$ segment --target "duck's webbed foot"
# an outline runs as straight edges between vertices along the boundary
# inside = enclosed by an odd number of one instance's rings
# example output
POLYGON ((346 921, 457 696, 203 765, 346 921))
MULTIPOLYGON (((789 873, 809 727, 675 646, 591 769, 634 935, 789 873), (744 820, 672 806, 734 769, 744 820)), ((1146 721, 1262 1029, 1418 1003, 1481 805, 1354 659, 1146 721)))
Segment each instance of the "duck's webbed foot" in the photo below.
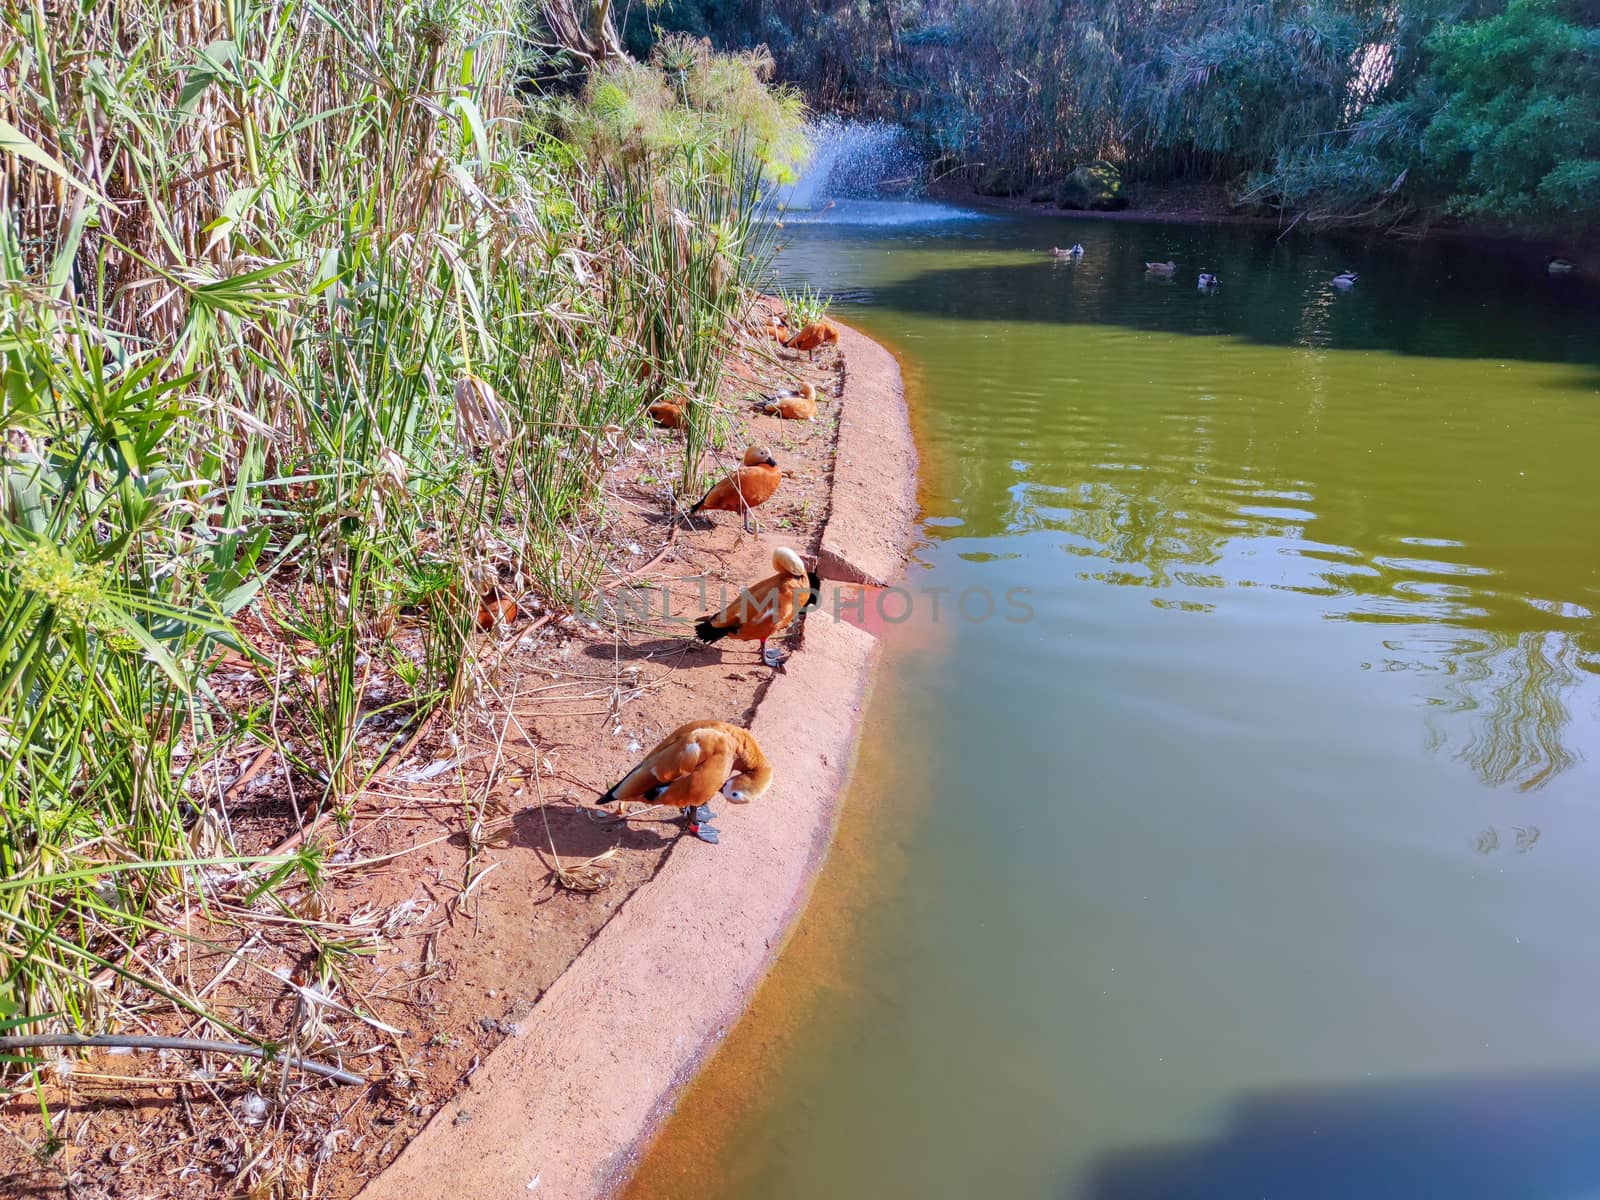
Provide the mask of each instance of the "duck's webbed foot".
POLYGON ((715 844, 719 841, 720 833, 711 823, 715 816, 706 803, 696 807, 688 807, 683 809, 685 828, 686 832, 707 843, 715 844))

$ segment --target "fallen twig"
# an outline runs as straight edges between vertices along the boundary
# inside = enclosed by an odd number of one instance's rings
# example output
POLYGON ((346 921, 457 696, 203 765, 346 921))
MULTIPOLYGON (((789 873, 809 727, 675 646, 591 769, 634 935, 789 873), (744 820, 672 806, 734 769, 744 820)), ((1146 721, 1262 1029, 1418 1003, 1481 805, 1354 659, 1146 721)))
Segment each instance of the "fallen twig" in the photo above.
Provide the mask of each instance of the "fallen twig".
POLYGON ((0 1051, 63 1047, 68 1048, 103 1047, 141 1049, 170 1049, 206 1053, 218 1053, 251 1057, 263 1061, 274 1061, 342 1083, 356 1085, 368 1083, 366 1078, 330 1065, 294 1055, 280 1055, 264 1047, 249 1044, 201 1039, 177 1038, 137 1035, 85 1035, 64 1033, 9 1036, 0 1037, 0 1051))

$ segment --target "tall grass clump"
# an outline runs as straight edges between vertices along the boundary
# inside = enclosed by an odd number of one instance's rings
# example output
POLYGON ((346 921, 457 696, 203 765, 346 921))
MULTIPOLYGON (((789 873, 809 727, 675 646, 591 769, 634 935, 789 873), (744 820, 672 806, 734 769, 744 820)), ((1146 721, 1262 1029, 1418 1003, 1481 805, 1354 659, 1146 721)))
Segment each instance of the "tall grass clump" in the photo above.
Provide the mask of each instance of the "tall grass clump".
MULTIPOLYGON (((598 182, 616 221, 613 232, 629 269, 610 275, 612 306, 630 315, 626 337, 643 350, 645 379, 653 391, 708 396, 716 393, 728 330, 743 321, 751 294, 750 280, 766 277, 774 226, 763 219, 772 184, 793 181, 809 150, 804 133, 805 109, 797 91, 768 87, 774 64, 764 51, 717 55, 705 40, 669 35, 656 44, 648 63, 615 61, 591 72, 582 98, 552 101, 544 111, 548 124, 598 182)), ((713 441, 714 408, 705 402, 686 407, 687 450, 681 487, 693 491, 702 450, 713 441)))
POLYGON ((331 815, 344 819, 382 754, 432 709, 470 696, 475 606, 490 588, 569 605, 594 586, 600 560, 591 543, 603 474, 659 376, 705 390, 762 253, 752 217, 771 149, 793 133, 784 122, 711 147, 692 137, 624 163, 602 164, 516 104, 515 0, 164 0, 10 5, 0 17, 0 863, 0 1016, 38 1029, 103 1024, 129 996, 168 992, 124 955, 183 906, 246 878, 228 804, 243 761, 267 754, 283 777, 287 832, 331 815), (118 982, 100 990, 88 978, 105 967, 118 982))

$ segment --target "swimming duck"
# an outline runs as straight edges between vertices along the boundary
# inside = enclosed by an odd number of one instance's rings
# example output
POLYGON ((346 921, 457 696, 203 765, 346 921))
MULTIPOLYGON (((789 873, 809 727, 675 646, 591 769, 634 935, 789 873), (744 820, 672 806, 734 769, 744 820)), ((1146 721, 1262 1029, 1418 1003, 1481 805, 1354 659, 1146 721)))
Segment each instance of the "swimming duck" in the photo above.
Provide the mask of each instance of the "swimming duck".
POLYGON ((1170 260, 1165 262, 1146 262, 1144 266, 1146 271, 1151 274, 1163 276, 1170 276, 1175 274, 1177 265, 1175 261, 1170 260))
POLYGON ((780 547, 773 552, 772 564, 777 573, 747 586, 735 601, 720 612, 703 617, 696 625, 696 637, 709 645, 726 638, 745 641, 758 639, 762 662, 774 668, 783 660, 777 648, 768 648, 767 641, 787 628, 810 597, 815 596, 821 584, 818 576, 809 572, 798 554, 788 547, 780 547))
POLYGON ((1208 290, 1217 286, 1220 284, 1220 280, 1216 275, 1208 273, 1200 273, 1198 280, 1198 288, 1204 290, 1208 290))
POLYGON ((1550 274, 1566 274, 1575 271, 1576 267, 1573 262, 1564 258, 1555 257, 1548 260, 1547 267, 1550 274))
POLYGON ((1348 288, 1354 286, 1359 277, 1357 273, 1351 272, 1345 272, 1333 277, 1332 282, 1336 287, 1343 288, 1348 288))
POLYGON ((690 516, 705 511, 741 512, 745 531, 754 532, 750 519, 750 510, 767 501, 777 491, 782 474, 770 452, 764 448, 752 447, 745 452, 741 466, 709 490, 707 494, 689 510, 690 516))
POLYGON ((805 381, 798 390, 783 389, 772 395, 764 395, 758 407, 760 411, 786 419, 809 420, 814 417, 816 410, 816 390, 813 384, 805 381))
POLYGON ((615 802, 621 808, 628 800, 676 806, 682 810, 686 832, 712 845, 719 841, 719 831, 711 825, 710 801, 719 794, 740 805, 760 797, 771 784, 773 769, 754 737, 744 728, 716 720, 697 720, 681 726, 654 748, 646 758, 595 802, 597 806, 615 802))
POLYGON ((1061 258, 1071 258, 1080 257, 1084 254, 1084 250, 1081 244, 1075 244, 1069 248, 1051 247, 1051 253, 1054 257, 1061 258))

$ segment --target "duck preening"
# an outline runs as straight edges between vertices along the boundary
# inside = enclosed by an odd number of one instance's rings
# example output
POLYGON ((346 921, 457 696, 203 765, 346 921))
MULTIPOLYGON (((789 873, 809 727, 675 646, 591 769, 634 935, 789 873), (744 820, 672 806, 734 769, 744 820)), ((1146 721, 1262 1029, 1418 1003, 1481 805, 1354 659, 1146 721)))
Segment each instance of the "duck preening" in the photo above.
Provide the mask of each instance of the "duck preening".
POLYGON ((1207 290, 1217 287, 1220 283, 1219 277, 1213 274, 1207 273, 1201 273, 1198 278, 1198 287, 1203 290, 1207 290))
POLYGON ((1336 287, 1343 288, 1348 288, 1354 286, 1359 277, 1357 273, 1351 272, 1344 272, 1332 278, 1332 282, 1336 287))
POLYGON ((773 455, 764 448, 751 447, 744 454, 743 465, 709 490, 703 498, 688 510, 691 516, 706 511, 741 512, 745 532, 754 532, 750 519, 750 510, 767 501, 777 490, 782 477, 773 455))
POLYGON ((784 389, 772 395, 764 395, 759 406, 760 411, 786 419, 811 420, 816 413, 816 389, 809 381, 801 384, 798 390, 784 389))
POLYGON ((719 841, 719 831, 710 824, 714 817, 708 805, 719 794, 740 805, 760 797, 769 788, 774 771, 755 738, 744 728, 716 720, 698 720, 681 726, 660 743, 636 767, 595 802, 597 806, 616 802, 620 807, 631 800, 677 807, 683 812, 685 831, 710 844, 719 841))
POLYGON ((1164 262, 1146 262, 1144 265, 1147 272, 1154 275, 1169 276, 1175 274, 1177 267, 1176 261, 1171 260, 1164 262))
POLYGON ((697 638, 709 645, 725 638, 759 641, 762 662, 775 668, 783 657, 775 647, 768 650, 767 641, 789 627, 807 602, 814 600, 820 589, 820 579, 808 570, 800 556, 789 547, 779 547, 773 553, 772 564, 777 573, 748 586, 735 601, 718 613, 705 616, 696 625, 697 638))
POLYGON ((809 323, 796 333, 781 342, 785 348, 807 352, 814 362, 816 350, 828 345, 837 345, 839 338, 838 329, 830 322, 824 320, 809 323))
POLYGON ((1548 259, 1547 266, 1548 272, 1552 274, 1567 274, 1576 270, 1576 265, 1568 259, 1557 257, 1548 259))

